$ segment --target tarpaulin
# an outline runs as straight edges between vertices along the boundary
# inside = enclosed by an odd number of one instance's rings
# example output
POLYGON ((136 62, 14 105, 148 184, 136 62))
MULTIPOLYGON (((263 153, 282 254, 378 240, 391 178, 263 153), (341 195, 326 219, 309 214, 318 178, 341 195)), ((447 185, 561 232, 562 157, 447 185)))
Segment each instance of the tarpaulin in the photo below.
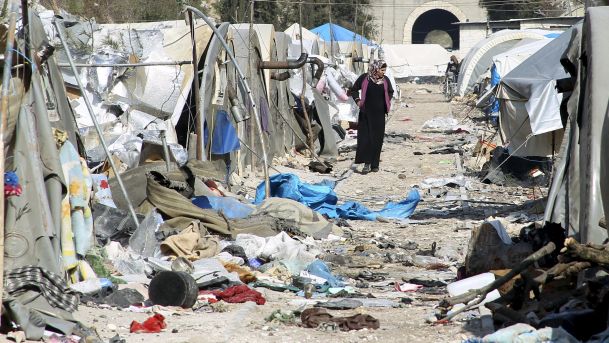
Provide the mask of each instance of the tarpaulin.
POLYGON ((213 155, 214 154, 222 155, 240 149, 240 144, 237 133, 228 116, 227 112, 223 110, 219 110, 216 114, 216 119, 213 133, 211 150, 213 155))
MULTIPOLYGON (((339 206, 337 205, 338 199, 333 189, 326 185, 314 185, 303 183, 295 174, 277 174, 270 177, 270 182, 271 196, 276 197, 292 199, 308 206, 321 214, 326 215, 330 218, 338 218, 368 220, 375 220, 379 217, 390 219, 404 219, 412 215, 420 199, 419 193, 415 190, 411 190, 406 198, 399 202, 390 202, 382 209, 378 211, 372 211, 360 203, 351 201, 345 203, 339 206)), ((265 199, 265 186, 263 181, 257 188, 255 203, 259 204, 265 199)))
POLYGON ((208 196, 201 196, 192 198, 192 203, 203 209, 213 209, 217 211, 221 211, 230 219, 240 219, 248 217, 253 212, 255 208, 252 206, 245 204, 234 198, 230 197, 208 196))

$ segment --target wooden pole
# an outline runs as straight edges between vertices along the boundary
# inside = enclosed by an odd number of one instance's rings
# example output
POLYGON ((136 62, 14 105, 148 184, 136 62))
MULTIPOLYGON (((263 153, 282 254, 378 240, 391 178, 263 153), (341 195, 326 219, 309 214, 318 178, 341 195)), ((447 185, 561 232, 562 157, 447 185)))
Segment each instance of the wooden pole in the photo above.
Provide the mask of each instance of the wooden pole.
MULTIPOLYGON (((306 62, 302 69, 302 89, 300 98, 301 102, 301 105, 306 124, 307 133, 307 143, 309 146, 309 150, 314 158, 316 155, 313 138, 311 123, 306 106, 306 100, 305 96, 306 88, 306 62)), ((299 4, 299 30, 301 54, 304 53, 303 37, 302 32, 302 0, 299 4)))
POLYGON ((5 0, 10 3, 9 12, 9 24, 7 36, 6 45, 2 84, 2 89, 0 105, 0 174, 4 178, 0 184, 0 196, 2 196, 2 201, 0 201, 0 304, 2 303, 2 299, 4 280, 4 250, 5 220, 4 176, 5 168, 4 139, 4 135, 8 122, 8 101, 11 76, 11 72, 13 51, 13 43, 15 36, 18 6, 15 0, 5 0))

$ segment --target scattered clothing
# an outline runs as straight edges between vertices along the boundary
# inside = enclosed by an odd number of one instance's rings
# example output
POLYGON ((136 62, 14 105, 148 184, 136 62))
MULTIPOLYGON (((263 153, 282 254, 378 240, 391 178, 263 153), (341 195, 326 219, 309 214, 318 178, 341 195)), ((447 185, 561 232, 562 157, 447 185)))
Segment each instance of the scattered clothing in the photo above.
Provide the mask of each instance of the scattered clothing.
POLYGON ((199 230, 199 226, 196 222, 192 222, 191 225, 178 234, 169 237, 162 242, 160 246, 161 251, 165 254, 177 257, 183 257, 189 260, 196 260, 215 256, 221 251, 219 239, 214 236, 202 236, 199 230))
POLYGON ((77 295, 71 290, 65 287, 65 282, 61 276, 36 266, 26 266, 6 271, 4 276, 5 280, 4 291, 13 296, 17 296, 33 289, 38 289, 49 303, 53 306, 71 312, 77 310, 79 300, 77 295))
POLYGON ((401 292, 414 292, 422 288, 424 287, 421 285, 409 283, 406 283, 400 284, 396 282, 394 287, 396 291, 401 292))
POLYGON ((342 300, 317 303, 315 306, 333 310, 345 310, 354 309, 363 306, 363 304, 361 301, 352 299, 342 299, 342 300))
POLYGON ((160 314, 156 314, 142 323, 136 321, 132 321, 130 328, 130 333, 158 333, 167 327, 164 316, 160 314))
POLYGON ((328 313, 325 309, 317 308, 311 308, 309 309, 305 309, 301 314, 302 326, 309 328, 317 328, 321 325, 326 324, 335 324, 339 327, 341 331, 346 331, 366 329, 378 329, 380 326, 380 322, 375 318, 369 315, 363 314, 358 314, 347 317, 335 317, 328 313))
POLYGON ((255 290, 251 289, 245 285, 238 285, 229 288, 223 291, 212 292, 217 298, 229 303, 243 303, 248 301, 252 301, 259 305, 264 305, 266 301, 262 294, 255 290))

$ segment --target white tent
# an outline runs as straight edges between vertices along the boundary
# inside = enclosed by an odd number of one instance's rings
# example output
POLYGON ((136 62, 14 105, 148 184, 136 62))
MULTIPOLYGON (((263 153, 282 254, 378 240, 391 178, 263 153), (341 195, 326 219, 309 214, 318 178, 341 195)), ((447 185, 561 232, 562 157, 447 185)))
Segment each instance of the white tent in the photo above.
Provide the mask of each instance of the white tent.
POLYGON ((392 74, 396 78, 403 78, 411 76, 443 76, 450 57, 450 53, 438 44, 383 44, 382 47, 387 65, 392 74))
POLYGON ((560 104, 563 96, 556 91, 556 80, 568 77, 568 75, 559 61, 567 48, 571 37, 571 29, 548 43, 506 75, 502 79, 498 86, 496 95, 500 102, 500 126, 502 137, 507 144, 510 154, 518 156, 548 156, 552 154, 562 141, 563 125, 560 113, 560 104))
POLYGON ((488 71, 492 65, 492 57, 513 48, 518 42, 524 39, 545 39, 547 35, 553 35, 553 32, 541 30, 501 30, 480 41, 471 49, 463 60, 461 64, 458 81, 458 92, 462 97, 466 93, 472 91, 475 84, 479 81, 480 77, 488 71))
POLYGON ((551 38, 530 41, 522 45, 517 45, 512 49, 494 56, 492 58, 494 64, 498 75, 502 77, 508 74, 512 70, 514 69, 524 61, 552 40, 551 38))

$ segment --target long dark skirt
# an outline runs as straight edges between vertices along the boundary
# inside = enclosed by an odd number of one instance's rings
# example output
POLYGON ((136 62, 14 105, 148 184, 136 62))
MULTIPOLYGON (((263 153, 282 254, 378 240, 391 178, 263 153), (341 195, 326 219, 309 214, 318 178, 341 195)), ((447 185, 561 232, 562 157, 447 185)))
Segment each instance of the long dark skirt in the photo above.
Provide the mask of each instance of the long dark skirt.
POLYGON ((370 164, 373 169, 379 167, 380 159, 384 136, 385 128, 385 115, 382 113, 365 113, 360 110, 358 123, 357 146, 355 161, 356 164, 363 163, 370 164))

